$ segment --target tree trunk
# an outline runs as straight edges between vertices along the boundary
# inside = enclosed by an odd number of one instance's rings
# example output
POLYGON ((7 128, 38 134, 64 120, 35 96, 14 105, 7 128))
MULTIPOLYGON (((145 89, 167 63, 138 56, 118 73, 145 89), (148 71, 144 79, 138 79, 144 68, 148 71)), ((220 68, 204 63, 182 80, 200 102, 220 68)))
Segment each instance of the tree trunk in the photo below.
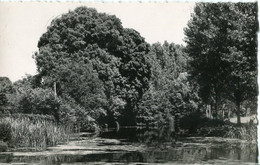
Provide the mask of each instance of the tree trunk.
POLYGON ((237 125, 240 125, 241 123, 240 110, 240 102, 237 102, 236 104, 237 108, 236 112, 237 116, 237 125))
POLYGON ((54 93, 55 101, 57 98, 56 85, 56 82, 54 82, 54 93))
POLYGON ((212 113, 213 115, 212 110, 212 105, 209 105, 209 118, 212 119, 213 119, 213 116, 212 113))
POLYGON ((216 103, 215 101, 214 105, 213 118, 216 119, 218 119, 218 103, 216 99, 216 103))
POLYGON ((209 115, 210 119, 213 119, 213 109, 212 111, 213 107, 212 109, 212 104, 210 104, 209 107, 209 115))

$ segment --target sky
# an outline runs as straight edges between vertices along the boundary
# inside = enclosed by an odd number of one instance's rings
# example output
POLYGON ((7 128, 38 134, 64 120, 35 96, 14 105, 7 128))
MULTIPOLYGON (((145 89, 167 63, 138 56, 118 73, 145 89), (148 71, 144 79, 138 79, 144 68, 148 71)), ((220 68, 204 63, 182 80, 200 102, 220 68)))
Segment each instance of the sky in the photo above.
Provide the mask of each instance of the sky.
POLYGON ((42 34, 46 32, 47 28, 50 24, 52 19, 71 10, 73 10, 77 7, 82 6, 92 7, 96 8, 98 12, 104 12, 108 14, 116 15, 121 21, 124 28, 132 28, 138 31, 145 39, 149 43, 161 42, 162 44, 165 40, 179 44, 186 44, 183 42, 184 36, 183 29, 187 24, 194 6, 194 3, 175 2, 161 3, 157 2, 149 3, 130 2, 118 3, 108 2, 104 3, 100 2, 85 3, 61 2, 0 2, 0 76, 6 76, 13 82, 25 76, 25 74, 36 75, 36 65, 32 56, 37 50, 37 43, 42 34))

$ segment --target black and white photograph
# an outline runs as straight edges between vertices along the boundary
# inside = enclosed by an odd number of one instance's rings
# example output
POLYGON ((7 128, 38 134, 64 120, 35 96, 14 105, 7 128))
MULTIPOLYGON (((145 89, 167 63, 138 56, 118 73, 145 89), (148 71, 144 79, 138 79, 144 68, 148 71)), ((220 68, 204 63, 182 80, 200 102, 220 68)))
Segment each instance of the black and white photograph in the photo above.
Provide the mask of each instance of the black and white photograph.
POLYGON ((43 2, 37 1, 23 2, 0 1, 0 164, 39 165, 81 165, 85 164, 110 165, 150 165, 165 164, 169 165, 190 164, 239 164, 254 165, 259 163, 258 136, 258 39, 259 26, 257 1, 210 2, 194 1, 190 2, 162 1, 127 1, 60 2, 56 1, 43 2))

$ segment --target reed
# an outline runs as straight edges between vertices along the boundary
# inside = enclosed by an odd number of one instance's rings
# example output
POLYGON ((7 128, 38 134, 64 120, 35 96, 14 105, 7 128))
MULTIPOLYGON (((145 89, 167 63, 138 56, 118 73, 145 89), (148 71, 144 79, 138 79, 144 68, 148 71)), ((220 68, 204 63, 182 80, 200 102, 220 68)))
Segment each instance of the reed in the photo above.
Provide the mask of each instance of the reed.
POLYGON ((255 143, 257 143, 257 126, 255 125, 251 125, 245 124, 245 125, 237 127, 231 126, 229 128, 227 133, 226 133, 224 137, 233 138, 235 138, 249 141, 255 143))
POLYGON ((54 145, 68 141, 70 129, 68 128, 64 125, 59 125, 53 120, 49 119, 49 117, 36 115, 34 118, 33 115, 26 116, 28 115, 13 115, 7 116, 0 118, 0 125, 9 125, 11 130, 11 138, 7 141, 9 145, 9 146, 18 147, 28 147, 33 148, 36 150, 42 150, 46 148, 48 146, 54 146, 54 145))

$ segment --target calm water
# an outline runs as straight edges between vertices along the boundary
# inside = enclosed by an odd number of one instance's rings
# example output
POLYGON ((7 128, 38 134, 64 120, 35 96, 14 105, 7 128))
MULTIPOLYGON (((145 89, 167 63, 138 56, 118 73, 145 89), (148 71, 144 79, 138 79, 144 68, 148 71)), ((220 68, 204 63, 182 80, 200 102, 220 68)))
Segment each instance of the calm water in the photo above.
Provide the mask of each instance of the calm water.
POLYGON ((10 152, 0 153, 0 162, 4 164, 22 163, 29 164, 101 164, 123 164, 127 163, 140 164, 175 164, 190 163, 209 164, 213 163, 224 164, 255 164, 257 155, 256 152, 257 148, 256 144, 252 144, 242 141, 233 139, 196 137, 182 138, 176 138, 174 134, 170 133, 167 129, 152 130, 133 128, 123 128, 118 131, 113 130, 103 133, 97 136, 83 136, 77 139, 71 141, 65 145, 60 145, 53 147, 49 147, 46 151, 36 152, 10 152))

